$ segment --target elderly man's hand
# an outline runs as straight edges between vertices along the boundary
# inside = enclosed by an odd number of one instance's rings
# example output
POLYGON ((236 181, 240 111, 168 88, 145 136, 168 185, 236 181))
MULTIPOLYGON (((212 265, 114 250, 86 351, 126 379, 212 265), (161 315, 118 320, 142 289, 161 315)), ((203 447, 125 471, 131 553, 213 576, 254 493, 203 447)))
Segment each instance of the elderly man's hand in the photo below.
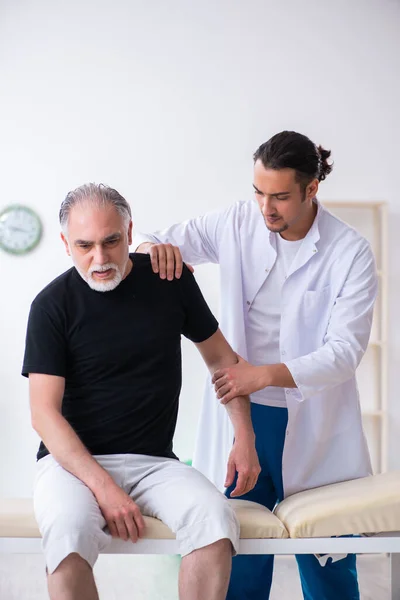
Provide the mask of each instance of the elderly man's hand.
POLYGON ((235 440, 228 460, 226 480, 225 481, 225 487, 231 486, 234 481, 237 472, 237 479, 236 486, 229 496, 236 497, 244 495, 254 488, 261 470, 255 446, 255 438, 253 436, 248 438, 240 440, 235 440))
POLYGON ((116 483, 112 482, 105 485, 95 495, 102 513, 107 523, 110 533, 114 537, 118 537, 126 541, 129 539, 134 543, 143 535, 145 527, 144 521, 138 506, 116 483))
POLYGON ((216 392, 217 398, 220 399, 222 404, 226 404, 234 398, 238 396, 246 396, 266 387, 265 376, 265 366, 253 366, 238 355, 238 363, 229 367, 217 370, 213 375, 212 381, 216 392))

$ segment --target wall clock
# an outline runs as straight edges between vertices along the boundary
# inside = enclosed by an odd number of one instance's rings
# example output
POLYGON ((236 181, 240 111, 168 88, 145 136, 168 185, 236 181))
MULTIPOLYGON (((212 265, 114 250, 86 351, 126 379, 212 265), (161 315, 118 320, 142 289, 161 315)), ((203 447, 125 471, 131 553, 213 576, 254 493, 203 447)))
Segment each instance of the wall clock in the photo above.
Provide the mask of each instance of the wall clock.
POLYGON ((27 253, 37 246, 40 240, 42 233, 42 223, 37 213, 33 210, 23 205, 11 205, 0 211, 0 248, 10 253, 19 255, 27 253))

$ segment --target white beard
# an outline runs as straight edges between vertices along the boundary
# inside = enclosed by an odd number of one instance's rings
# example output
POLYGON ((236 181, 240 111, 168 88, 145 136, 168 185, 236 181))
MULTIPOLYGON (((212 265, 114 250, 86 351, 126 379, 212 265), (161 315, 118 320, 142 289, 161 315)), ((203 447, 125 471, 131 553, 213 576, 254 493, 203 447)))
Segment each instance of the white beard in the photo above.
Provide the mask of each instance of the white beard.
MULTIPOLYGON (((114 263, 108 263, 103 265, 93 265, 85 275, 75 264, 75 266, 78 272, 91 289, 95 291, 102 292, 112 291, 121 283, 122 279, 122 274, 120 268, 114 263), (115 273, 114 277, 105 281, 97 280, 93 277, 93 271, 101 272, 106 271, 109 269, 113 269, 115 273)), ((126 266, 125 264, 124 271, 125 271, 126 266)))

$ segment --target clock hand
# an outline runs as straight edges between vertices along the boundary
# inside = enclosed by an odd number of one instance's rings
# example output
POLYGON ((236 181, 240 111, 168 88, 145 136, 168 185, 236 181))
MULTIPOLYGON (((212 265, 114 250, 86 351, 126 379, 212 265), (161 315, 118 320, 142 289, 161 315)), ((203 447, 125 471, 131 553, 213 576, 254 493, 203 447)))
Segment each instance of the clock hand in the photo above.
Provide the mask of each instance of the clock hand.
POLYGON ((20 228, 15 226, 9 226, 9 229, 13 231, 21 232, 25 233, 29 233, 29 231, 25 229, 20 228))

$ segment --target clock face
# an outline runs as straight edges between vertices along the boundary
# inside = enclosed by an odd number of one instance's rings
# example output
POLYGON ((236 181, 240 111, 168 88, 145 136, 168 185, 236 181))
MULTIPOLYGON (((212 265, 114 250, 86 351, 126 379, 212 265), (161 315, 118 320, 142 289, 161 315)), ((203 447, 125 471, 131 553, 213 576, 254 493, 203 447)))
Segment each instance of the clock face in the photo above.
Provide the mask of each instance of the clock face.
POLYGON ((0 212, 0 248, 12 254, 23 254, 30 251, 37 245, 40 240, 42 232, 42 225, 39 216, 31 209, 22 205, 12 205, 0 212))

